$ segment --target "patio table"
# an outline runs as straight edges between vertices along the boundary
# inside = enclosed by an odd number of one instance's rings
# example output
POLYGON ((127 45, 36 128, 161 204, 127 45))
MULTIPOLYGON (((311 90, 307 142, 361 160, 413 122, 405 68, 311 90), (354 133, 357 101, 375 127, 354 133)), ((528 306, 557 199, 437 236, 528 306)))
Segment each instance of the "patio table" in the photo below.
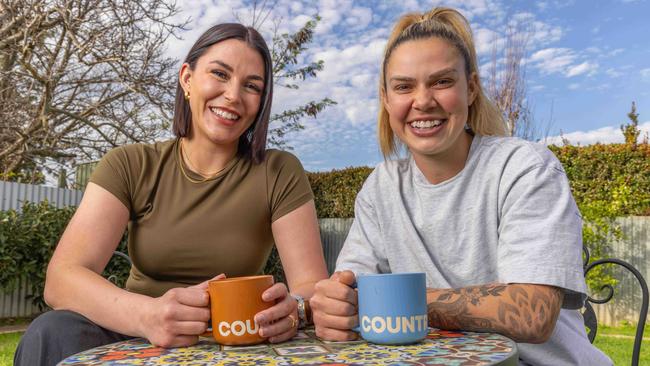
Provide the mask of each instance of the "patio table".
POLYGON ((69 357, 57 365, 62 366, 85 365, 222 365, 230 366, 245 365, 275 366, 280 365, 378 365, 404 366, 428 365, 516 365, 518 360, 516 343, 505 336, 488 333, 446 331, 430 328, 426 339, 413 345, 393 346, 371 344, 362 340, 349 342, 329 342, 318 339, 311 328, 300 332, 292 340, 278 344, 264 344, 240 347, 219 345, 211 338, 201 338, 197 344, 189 347, 167 349, 154 346, 144 339, 136 338, 95 348, 69 357))

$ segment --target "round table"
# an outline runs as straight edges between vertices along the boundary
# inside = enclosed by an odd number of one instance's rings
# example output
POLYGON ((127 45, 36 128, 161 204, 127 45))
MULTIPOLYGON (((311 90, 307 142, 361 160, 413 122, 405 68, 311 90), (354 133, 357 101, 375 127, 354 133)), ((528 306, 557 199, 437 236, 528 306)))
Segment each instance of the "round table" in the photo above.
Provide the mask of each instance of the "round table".
POLYGON ((292 340, 278 344, 264 344, 243 347, 225 346, 218 344, 211 338, 202 338, 195 346, 167 349, 152 346, 146 339, 138 338, 99 347, 70 356, 57 365, 62 366, 85 365, 214 365, 235 366, 244 365, 259 366, 294 365, 330 366, 349 365, 405 366, 427 365, 516 365, 518 360, 516 344, 511 340, 498 334, 454 331, 444 331, 431 328, 426 339, 413 345, 397 346, 375 345, 364 341, 342 342, 330 342, 319 340, 311 329, 299 332, 292 340))

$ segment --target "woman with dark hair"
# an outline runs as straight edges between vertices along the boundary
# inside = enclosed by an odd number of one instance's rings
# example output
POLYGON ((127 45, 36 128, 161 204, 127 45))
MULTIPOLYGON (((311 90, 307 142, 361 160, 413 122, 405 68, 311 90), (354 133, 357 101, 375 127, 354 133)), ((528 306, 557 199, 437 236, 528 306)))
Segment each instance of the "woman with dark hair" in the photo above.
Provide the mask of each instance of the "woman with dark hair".
POLYGON ((173 125, 175 139, 158 143, 125 145, 112 150, 102 159, 91 177, 82 201, 60 240, 48 267, 44 298, 54 310, 43 314, 32 323, 23 337, 15 355, 16 365, 51 365, 72 354, 97 346, 138 336, 164 348, 192 345, 205 330, 210 316, 207 280, 258 274, 263 269, 273 245, 277 246, 291 292, 280 282, 263 293, 263 299, 277 304, 255 316, 260 334, 271 342, 281 342, 294 336, 299 323, 307 322, 302 299, 311 297, 315 282, 327 277, 319 236, 313 197, 307 178, 298 160, 290 154, 265 148, 273 86, 271 58, 263 37, 252 28, 236 24, 220 24, 206 31, 194 44, 180 70, 173 125), (100 276, 128 224, 128 247, 133 263, 124 291, 100 276))

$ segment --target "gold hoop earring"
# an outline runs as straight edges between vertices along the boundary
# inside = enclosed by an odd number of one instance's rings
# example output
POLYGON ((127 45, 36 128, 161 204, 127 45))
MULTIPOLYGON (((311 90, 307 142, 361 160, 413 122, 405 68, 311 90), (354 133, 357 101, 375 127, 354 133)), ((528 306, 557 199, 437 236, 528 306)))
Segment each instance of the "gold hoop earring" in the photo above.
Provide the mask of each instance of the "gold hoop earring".
POLYGON ((190 96, 190 95, 189 91, 186 91, 184 95, 185 99, 185 100, 189 100, 190 96))

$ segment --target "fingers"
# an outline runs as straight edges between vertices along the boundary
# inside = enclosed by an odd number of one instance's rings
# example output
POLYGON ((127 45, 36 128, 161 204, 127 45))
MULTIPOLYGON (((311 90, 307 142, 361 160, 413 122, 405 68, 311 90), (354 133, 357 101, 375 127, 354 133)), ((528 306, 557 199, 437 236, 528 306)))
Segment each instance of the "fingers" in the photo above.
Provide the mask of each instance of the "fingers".
POLYGON ((310 305, 314 299, 318 302, 324 298, 328 298, 346 302, 356 306, 358 297, 356 291, 347 285, 338 281, 337 279, 321 280, 315 286, 316 295, 310 301, 310 305))
POLYGON ((198 321, 178 321, 173 324, 173 333, 180 335, 198 335, 202 334, 206 331, 207 327, 207 323, 198 321))
POLYGON ((203 290, 207 290, 209 281, 224 279, 226 278, 226 274, 222 273, 218 275, 209 280, 207 280, 195 285, 187 287, 188 288, 198 288, 203 290))
POLYGON ((348 286, 351 286, 355 284, 356 280, 355 276, 353 272, 348 270, 344 270, 346 271, 335 272, 330 278, 348 286))
POLYGON ((358 325, 358 298, 356 290, 350 287, 355 281, 354 273, 347 271, 334 273, 330 279, 319 281, 315 287, 315 294, 310 300, 310 305, 312 308, 312 314, 317 336, 323 339, 337 341, 343 341, 352 340, 357 338, 357 334, 349 330, 358 325))
POLYGON ((204 290, 196 287, 186 288, 177 288, 169 290, 164 296, 168 299, 179 303, 185 305, 197 307, 207 307, 209 303, 209 297, 208 293, 204 290))
POLYGON ((210 308, 196 307, 179 304, 165 304, 160 311, 160 314, 163 321, 171 322, 180 321, 192 321, 207 322, 210 318, 210 308))
POLYGON ((350 330, 358 325, 358 317, 356 314, 352 316, 341 316, 329 314, 322 312, 318 312, 313 314, 313 319, 315 324, 319 327, 335 329, 340 330, 350 330))
POLYGON ((358 334, 354 332, 350 331, 321 327, 317 326, 315 329, 316 336, 320 338, 325 340, 336 341, 350 341, 358 339, 358 334))
MULTIPOLYGON (((287 330, 283 333, 277 334, 279 335, 269 337, 269 342, 273 343, 277 343, 285 341, 291 339, 297 332, 297 320, 292 321, 288 316, 285 321, 289 323, 288 326, 288 330, 287 330), (293 325, 296 324, 295 326, 293 325)), ((263 336, 265 335, 259 334, 263 336)))
POLYGON ((353 304, 347 301, 343 301, 333 298, 322 296, 314 296, 310 301, 311 307, 319 312, 326 312, 324 313, 340 316, 356 316, 358 312, 358 308, 356 304, 357 303, 353 304))
POLYGON ((269 301, 266 299, 277 301, 277 303, 268 309, 262 311, 255 315, 255 321, 262 326, 268 324, 286 317, 290 314, 296 313, 297 305, 295 299, 288 295, 288 292, 284 284, 276 284, 263 293, 262 297, 264 301, 269 301))
POLYGON ((286 285, 283 283, 277 283, 272 286, 263 292, 262 296, 262 300, 266 302, 271 302, 275 300, 282 299, 288 295, 288 291, 286 285))
POLYGON ((289 338, 296 334, 298 325, 297 314, 291 314, 275 322, 267 324, 261 327, 259 331, 260 336, 269 338, 269 341, 273 343, 288 339, 284 337, 289 335, 289 338))

